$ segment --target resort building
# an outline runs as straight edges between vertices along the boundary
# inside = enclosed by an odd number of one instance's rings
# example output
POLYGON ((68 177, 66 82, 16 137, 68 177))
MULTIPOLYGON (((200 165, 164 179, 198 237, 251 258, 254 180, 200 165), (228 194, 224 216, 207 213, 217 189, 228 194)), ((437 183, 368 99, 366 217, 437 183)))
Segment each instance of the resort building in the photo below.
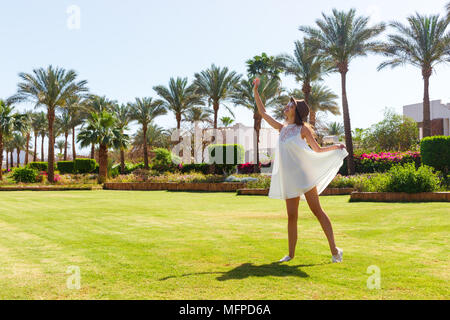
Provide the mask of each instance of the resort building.
MULTIPOLYGON (((434 100, 430 102, 430 112, 431 126, 432 136, 439 135, 450 135, 449 128, 450 130, 450 103, 445 104, 440 100, 434 100)), ((418 124, 419 130, 419 138, 422 139, 423 137, 423 103, 414 104, 403 106, 403 115, 413 118, 418 124)))

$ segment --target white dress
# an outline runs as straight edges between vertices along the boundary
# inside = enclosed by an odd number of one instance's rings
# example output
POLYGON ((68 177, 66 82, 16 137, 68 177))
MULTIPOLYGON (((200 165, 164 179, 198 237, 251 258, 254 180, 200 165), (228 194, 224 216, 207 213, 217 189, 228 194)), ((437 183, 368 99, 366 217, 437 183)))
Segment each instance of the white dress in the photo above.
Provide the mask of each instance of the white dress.
POLYGON ((310 148, 306 141, 301 136, 301 126, 294 124, 282 127, 275 151, 274 160, 270 188, 268 197, 274 199, 292 199, 300 196, 300 199, 305 200, 304 194, 316 186, 318 195, 324 190, 337 174, 340 168, 343 164, 343 160, 349 155, 346 149, 338 149, 320 153, 316 152, 310 148))

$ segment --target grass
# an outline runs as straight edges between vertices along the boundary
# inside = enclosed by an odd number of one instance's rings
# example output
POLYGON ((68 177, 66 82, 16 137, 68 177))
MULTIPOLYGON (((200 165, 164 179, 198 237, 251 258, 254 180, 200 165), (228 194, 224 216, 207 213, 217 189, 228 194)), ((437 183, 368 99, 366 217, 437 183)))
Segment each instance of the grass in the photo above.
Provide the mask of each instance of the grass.
POLYGON ((449 299, 449 203, 348 203, 349 196, 321 197, 322 206, 332 219, 338 245, 345 250, 343 264, 331 264, 328 246, 320 227, 303 200, 300 205, 299 228, 299 240, 295 259, 287 264, 273 263, 287 253, 286 215, 283 201, 259 197, 237 196, 232 193, 195 193, 156 191, 149 192, 99 191, 33 192, 0 192, 0 298, 5 299, 443 299, 449 299), (381 269, 381 290, 367 289, 367 268, 374 265, 381 269), (81 286, 80 290, 67 288, 66 282, 70 274, 66 273, 69 266, 79 266, 81 273, 81 286))

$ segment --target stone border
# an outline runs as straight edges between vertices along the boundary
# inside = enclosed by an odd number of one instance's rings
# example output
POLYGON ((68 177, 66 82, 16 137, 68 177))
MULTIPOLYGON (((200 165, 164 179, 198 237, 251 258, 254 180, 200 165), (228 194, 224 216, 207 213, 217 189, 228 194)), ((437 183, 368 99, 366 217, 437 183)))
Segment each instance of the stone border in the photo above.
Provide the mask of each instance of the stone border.
POLYGON ((7 186, 5 187, 0 187, 0 191, 89 191, 93 190, 93 187, 89 186, 85 187, 72 187, 54 186, 56 187, 50 186, 36 186, 12 187, 7 186))
POLYGON ((350 198, 349 202, 450 202, 450 192, 434 192, 412 193, 406 193, 384 192, 352 192, 350 198))
MULTIPOLYGON (((321 196, 342 195, 349 195, 355 190, 352 188, 327 188, 319 195, 321 196)), ((237 195, 259 195, 268 196, 269 190, 270 189, 240 189, 238 190, 237 191, 237 195)))
POLYGON ((139 182, 137 183, 105 183, 103 186, 104 189, 109 190, 124 190, 147 191, 157 190, 178 191, 194 191, 217 192, 236 192, 237 190, 245 187, 245 183, 179 183, 173 182, 165 183, 143 182, 139 182))

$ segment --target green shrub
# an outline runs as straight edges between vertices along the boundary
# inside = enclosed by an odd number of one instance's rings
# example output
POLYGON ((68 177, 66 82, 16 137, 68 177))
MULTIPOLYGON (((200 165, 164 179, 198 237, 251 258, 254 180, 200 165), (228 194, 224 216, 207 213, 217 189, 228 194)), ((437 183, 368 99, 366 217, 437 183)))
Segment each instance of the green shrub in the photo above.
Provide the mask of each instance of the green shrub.
POLYGON ((219 164, 236 165, 244 163, 245 155, 244 147, 239 144, 212 144, 208 146, 209 163, 219 164))
POLYGON ((144 168, 144 164, 143 162, 134 164, 126 162, 125 165, 125 169, 124 174, 129 174, 133 172, 138 169, 142 169, 144 168))
POLYGON ((442 172, 445 178, 449 174, 450 160, 450 136, 433 136, 431 137, 426 137, 421 140, 420 146, 423 164, 433 167, 437 170, 442 172))
POLYGON ((431 167, 424 165, 419 167, 417 171, 413 163, 406 163, 408 164, 395 166, 390 169, 388 173, 389 175, 389 179, 386 188, 386 192, 405 192, 410 193, 429 192, 438 191, 440 182, 436 174, 431 167))
POLYGON ((73 169, 75 173, 83 174, 84 173, 92 173, 96 170, 97 162, 96 163, 95 159, 75 159, 74 164, 74 169, 73 169))
POLYGON ((57 170, 62 174, 73 174, 74 172, 74 161, 58 161, 57 164, 57 170))
POLYGON ((13 170, 12 177, 15 182, 32 183, 36 182, 36 179, 38 175, 38 170, 28 167, 24 167, 22 168, 16 168, 13 170))
POLYGON ((152 163, 151 168, 159 172, 166 172, 164 171, 172 172, 176 171, 178 167, 177 162, 179 162, 179 157, 178 157, 174 155, 168 150, 164 148, 156 148, 152 150, 155 154, 155 156, 152 160, 152 163))
POLYGON ((183 164, 181 168, 181 172, 184 173, 195 172, 199 172, 204 174, 208 174, 210 169, 210 165, 206 163, 194 163, 190 164, 183 164))
POLYGON ((48 170, 48 162, 30 162, 28 165, 29 168, 34 169, 39 171, 43 171, 47 172, 48 170))

